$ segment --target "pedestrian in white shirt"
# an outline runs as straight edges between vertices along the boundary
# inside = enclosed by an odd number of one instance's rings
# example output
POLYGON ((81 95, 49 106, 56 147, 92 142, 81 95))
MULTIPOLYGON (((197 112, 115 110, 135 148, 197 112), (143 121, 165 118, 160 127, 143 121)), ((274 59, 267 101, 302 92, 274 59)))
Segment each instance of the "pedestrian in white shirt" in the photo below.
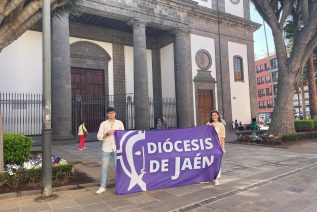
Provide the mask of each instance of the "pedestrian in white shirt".
POLYGON ((115 164, 116 164, 116 147, 115 143, 114 132, 117 130, 124 130, 124 126, 122 122, 118 120, 116 120, 116 113, 114 108, 110 106, 107 110, 107 120, 102 122, 100 125, 99 130, 97 135, 97 139, 103 142, 102 149, 102 161, 100 179, 100 188, 95 192, 98 194, 104 193, 106 189, 107 171, 111 157, 113 159, 115 164))

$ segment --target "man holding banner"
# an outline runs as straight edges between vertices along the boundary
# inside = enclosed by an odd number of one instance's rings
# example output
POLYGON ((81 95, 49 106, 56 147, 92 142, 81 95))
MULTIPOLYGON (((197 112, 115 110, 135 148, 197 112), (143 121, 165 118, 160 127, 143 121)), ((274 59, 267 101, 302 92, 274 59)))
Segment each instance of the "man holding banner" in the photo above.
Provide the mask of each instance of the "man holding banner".
POLYGON ((190 128, 161 131, 115 131, 115 138, 117 149, 116 184, 116 194, 124 194, 163 188, 181 186, 196 183, 210 181, 214 180, 218 175, 220 168, 223 151, 216 131, 214 126, 207 125, 190 128))
POLYGON ((114 108, 110 106, 107 110, 107 117, 108 119, 100 124, 99 130, 97 136, 98 140, 102 141, 103 142, 102 149, 102 161, 100 179, 100 188, 95 192, 98 194, 105 192, 106 187, 107 171, 111 157, 113 159, 116 164, 116 147, 115 143, 114 132, 117 130, 124 130, 124 126, 122 122, 118 120, 116 120, 116 113, 114 108))

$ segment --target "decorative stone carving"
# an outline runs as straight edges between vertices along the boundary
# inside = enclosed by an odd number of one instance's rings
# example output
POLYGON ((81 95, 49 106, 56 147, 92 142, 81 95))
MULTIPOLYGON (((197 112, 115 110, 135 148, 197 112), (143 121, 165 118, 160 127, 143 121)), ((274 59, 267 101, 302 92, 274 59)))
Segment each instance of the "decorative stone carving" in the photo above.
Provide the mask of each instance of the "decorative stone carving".
POLYGON ((239 0, 230 0, 230 2, 234 4, 237 4, 241 1, 239 0))
POLYGON ((200 70, 205 71, 206 71, 211 67, 212 63, 212 59, 210 54, 207 50, 203 49, 199 49, 201 50, 198 50, 195 56, 195 59, 196 63, 200 70))

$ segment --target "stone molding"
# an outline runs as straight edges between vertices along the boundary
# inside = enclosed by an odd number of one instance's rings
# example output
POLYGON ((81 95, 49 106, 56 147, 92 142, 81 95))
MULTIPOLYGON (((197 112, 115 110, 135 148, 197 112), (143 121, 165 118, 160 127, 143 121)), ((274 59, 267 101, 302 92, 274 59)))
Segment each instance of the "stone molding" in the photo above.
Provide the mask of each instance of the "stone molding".
POLYGON ((74 58, 90 59, 95 60, 108 61, 112 60, 110 56, 103 48, 96 44, 88 41, 79 41, 71 44, 71 57, 74 58))
MULTIPOLYGON (((216 107, 216 100, 215 102, 216 94, 216 87, 217 81, 212 77, 211 72, 212 71, 206 71, 198 70, 198 72, 193 81, 194 83, 194 90, 195 100, 196 114, 196 123, 199 123, 199 119, 198 102, 199 101, 198 90, 211 90, 212 92, 213 97, 212 101, 213 105, 213 109, 217 108, 216 107)), ((218 105, 219 103, 219 96, 218 98, 218 105)))

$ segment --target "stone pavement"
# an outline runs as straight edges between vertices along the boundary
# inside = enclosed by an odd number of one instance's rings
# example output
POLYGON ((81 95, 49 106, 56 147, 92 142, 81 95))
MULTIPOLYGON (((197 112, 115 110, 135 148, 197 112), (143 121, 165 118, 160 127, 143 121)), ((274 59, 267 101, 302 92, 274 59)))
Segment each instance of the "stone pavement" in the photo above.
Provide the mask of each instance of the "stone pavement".
MULTIPOLYGON (((55 192, 59 197, 54 201, 38 203, 33 200, 40 195, 22 195, 21 197, 0 199, 0 211, 87 211, 91 212, 98 211, 248 211, 317 211, 317 180, 316 176, 317 170, 317 141, 294 146, 285 149, 227 143, 227 153, 224 158, 221 185, 216 187, 210 184, 197 184, 181 187, 157 190, 125 195, 114 195, 114 188, 109 188, 104 194, 98 195, 94 193, 97 186, 74 190, 68 190, 55 192)), ((76 166, 97 180, 99 179, 100 156, 101 143, 93 142, 88 143, 88 150, 78 151, 75 145, 57 146, 52 147, 54 153, 68 160, 76 162, 76 166)), ((112 174, 109 178, 113 179, 113 165, 110 170, 112 174)))

